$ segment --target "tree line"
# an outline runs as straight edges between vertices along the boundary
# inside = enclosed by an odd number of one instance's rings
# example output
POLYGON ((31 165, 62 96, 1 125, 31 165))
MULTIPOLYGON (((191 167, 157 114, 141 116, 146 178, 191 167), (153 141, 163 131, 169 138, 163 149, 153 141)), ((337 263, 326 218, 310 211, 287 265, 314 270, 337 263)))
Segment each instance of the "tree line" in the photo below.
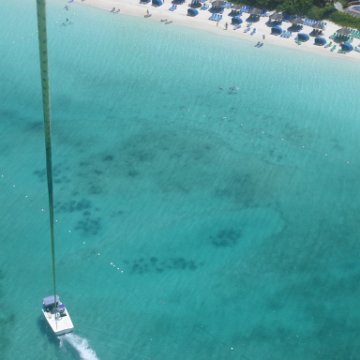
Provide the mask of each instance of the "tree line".
POLYGON ((292 15, 306 16, 313 19, 320 20, 328 19, 340 25, 360 29, 360 19, 349 14, 337 11, 334 6, 334 2, 338 1, 342 4, 344 8, 352 1, 350 0, 244 0, 232 0, 235 2, 269 10, 274 10, 283 12, 292 15))

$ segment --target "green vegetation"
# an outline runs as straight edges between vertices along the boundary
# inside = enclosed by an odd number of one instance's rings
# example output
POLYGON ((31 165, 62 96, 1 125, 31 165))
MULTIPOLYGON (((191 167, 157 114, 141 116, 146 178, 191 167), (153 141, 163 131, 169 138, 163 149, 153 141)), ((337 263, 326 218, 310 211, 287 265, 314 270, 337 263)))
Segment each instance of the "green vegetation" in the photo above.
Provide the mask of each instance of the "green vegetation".
POLYGON ((247 0, 246 4, 262 8, 266 8, 270 10, 277 10, 285 12, 289 14, 306 15, 310 12, 317 15, 317 17, 327 14, 332 11, 336 11, 333 6, 333 1, 329 0, 247 0))
MULTIPOLYGON (((248 0, 242 1, 244 0, 236 1, 234 2, 238 2, 253 6, 270 10, 275 10, 284 12, 291 15, 295 15, 308 16, 309 18, 321 20, 324 19, 328 19, 342 26, 355 28, 360 30, 360 18, 357 18, 345 13, 338 12, 334 7, 335 0, 248 0)), ((337 0, 345 7, 346 7, 351 0, 337 0)))
POLYGON ((347 27, 355 28, 360 31, 360 18, 357 18, 345 13, 335 12, 329 17, 329 21, 330 20, 342 26, 347 27))

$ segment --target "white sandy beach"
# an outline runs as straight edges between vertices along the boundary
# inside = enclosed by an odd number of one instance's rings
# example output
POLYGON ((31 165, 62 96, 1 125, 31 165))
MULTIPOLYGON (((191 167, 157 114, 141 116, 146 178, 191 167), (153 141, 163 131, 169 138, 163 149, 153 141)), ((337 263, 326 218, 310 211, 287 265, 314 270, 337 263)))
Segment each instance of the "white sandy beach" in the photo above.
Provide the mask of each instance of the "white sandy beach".
MULTIPOLYGON (((259 21, 253 24, 251 28, 256 27, 256 33, 250 36, 250 32, 244 33, 246 25, 245 21, 249 14, 243 14, 241 19, 245 20, 240 29, 234 30, 231 24, 231 19, 228 15, 231 9, 224 9, 223 18, 218 25, 213 21, 208 20, 211 14, 208 10, 199 10, 199 15, 192 17, 187 16, 187 11, 190 1, 188 0, 182 5, 178 5, 176 11, 168 11, 172 4, 170 0, 165 0, 164 6, 156 7, 152 6, 151 2, 148 4, 140 4, 139 0, 76 0, 73 2, 95 7, 110 12, 113 8, 120 9, 120 14, 141 17, 146 21, 154 21, 158 22, 164 19, 183 26, 204 30, 213 33, 217 35, 230 36, 252 42, 255 44, 259 41, 264 42, 264 47, 268 43, 294 49, 298 51, 307 51, 316 54, 320 54, 335 57, 345 58, 360 61, 360 53, 355 51, 345 54, 338 53, 339 45, 335 51, 331 52, 329 48, 320 47, 313 44, 313 38, 299 46, 294 40, 296 33, 293 33, 291 38, 283 38, 279 36, 271 35, 271 30, 266 24, 268 17, 261 17, 259 21), (152 17, 144 17, 148 9, 152 17), (227 22, 229 26, 227 30, 224 29, 227 22), (265 36, 265 41, 262 37, 265 36)), ((323 33, 325 38, 329 41, 329 37, 341 27, 327 20, 327 25, 323 33)), ((309 33, 313 30, 309 26, 305 26, 301 32, 309 33)), ((353 46, 360 45, 360 40, 354 39, 353 46)), ((283 22, 282 28, 286 29, 291 25, 283 22)), ((117 14, 108 13, 112 16, 117 16, 117 14)))

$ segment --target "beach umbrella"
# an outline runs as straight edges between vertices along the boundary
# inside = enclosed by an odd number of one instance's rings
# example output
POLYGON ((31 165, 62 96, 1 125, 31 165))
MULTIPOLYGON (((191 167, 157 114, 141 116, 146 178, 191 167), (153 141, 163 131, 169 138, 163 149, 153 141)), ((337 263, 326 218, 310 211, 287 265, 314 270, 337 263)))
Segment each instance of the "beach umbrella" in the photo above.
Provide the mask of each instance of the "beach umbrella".
POLYGON ((231 12, 230 10, 229 16, 234 16, 241 15, 241 9, 242 5, 238 4, 234 4, 232 7, 231 12))
POLYGON ((163 1, 161 0, 152 0, 152 5, 157 7, 163 5, 163 1))
POLYGON ((193 17, 198 15, 199 13, 197 9, 192 8, 188 8, 187 13, 188 16, 192 16, 193 17))
POLYGON ((217 0, 211 3, 213 9, 224 9, 226 5, 226 1, 218 0, 217 0))
POLYGON ((251 15, 258 15, 260 16, 263 12, 263 10, 256 8, 252 8, 250 12, 251 15))
POLYGON ((316 45, 320 46, 324 46, 327 42, 325 38, 323 37, 318 36, 318 37, 315 38, 314 43, 316 45))
POLYGON ((300 33, 297 35, 297 39, 302 42, 305 42, 309 40, 309 35, 305 33, 300 33))
POLYGON ((240 16, 234 16, 232 19, 231 23, 234 25, 240 25, 243 21, 240 16))
POLYGON ((279 26, 273 26, 271 29, 271 34, 276 35, 280 35, 283 31, 283 29, 279 26))
POLYGON ((345 42, 349 40, 351 35, 351 29, 347 28, 342 28, 338 30, 337 30, 334 35, 334 40, 338 42, 345 42))
POLYGON ((283 17, 282 13, 273 13, 269 18, 270 21, 272 22, 276 22, 281 23, 283 19, 283 17))
POLYGON ((351 30, 348 28, 342 28, 336 31, 336 33, 337 36, 343 36, 345 37, 350 35, 351 34, 351 30))
POLYGON ((300 17, 296 16, 298 17, 295 17, 289 21, 294 25, 300 25, 304 24, 304 20, 300 17))
POLYGON ((340 45, 342 46, 341 47, 342 51, 347 52, 349 52, 353 50, 353 46, 349 43, 344 43, 340 45))

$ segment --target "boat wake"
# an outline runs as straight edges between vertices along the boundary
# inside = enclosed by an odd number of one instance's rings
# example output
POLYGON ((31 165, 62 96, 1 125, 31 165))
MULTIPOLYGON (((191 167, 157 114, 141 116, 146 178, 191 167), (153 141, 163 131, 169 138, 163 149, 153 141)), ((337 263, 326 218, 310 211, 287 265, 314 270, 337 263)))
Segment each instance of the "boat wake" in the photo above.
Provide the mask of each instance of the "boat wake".
POLYGON ((81 360, 100 360, 97 356, 95 351, 91 348, 89 343, 88 340, 77 335, 73 334, 66 334, 60 337, 59 338, 60 342, 60 346, 63 346, 67 344, 71 346, 78 354, 81 360))

